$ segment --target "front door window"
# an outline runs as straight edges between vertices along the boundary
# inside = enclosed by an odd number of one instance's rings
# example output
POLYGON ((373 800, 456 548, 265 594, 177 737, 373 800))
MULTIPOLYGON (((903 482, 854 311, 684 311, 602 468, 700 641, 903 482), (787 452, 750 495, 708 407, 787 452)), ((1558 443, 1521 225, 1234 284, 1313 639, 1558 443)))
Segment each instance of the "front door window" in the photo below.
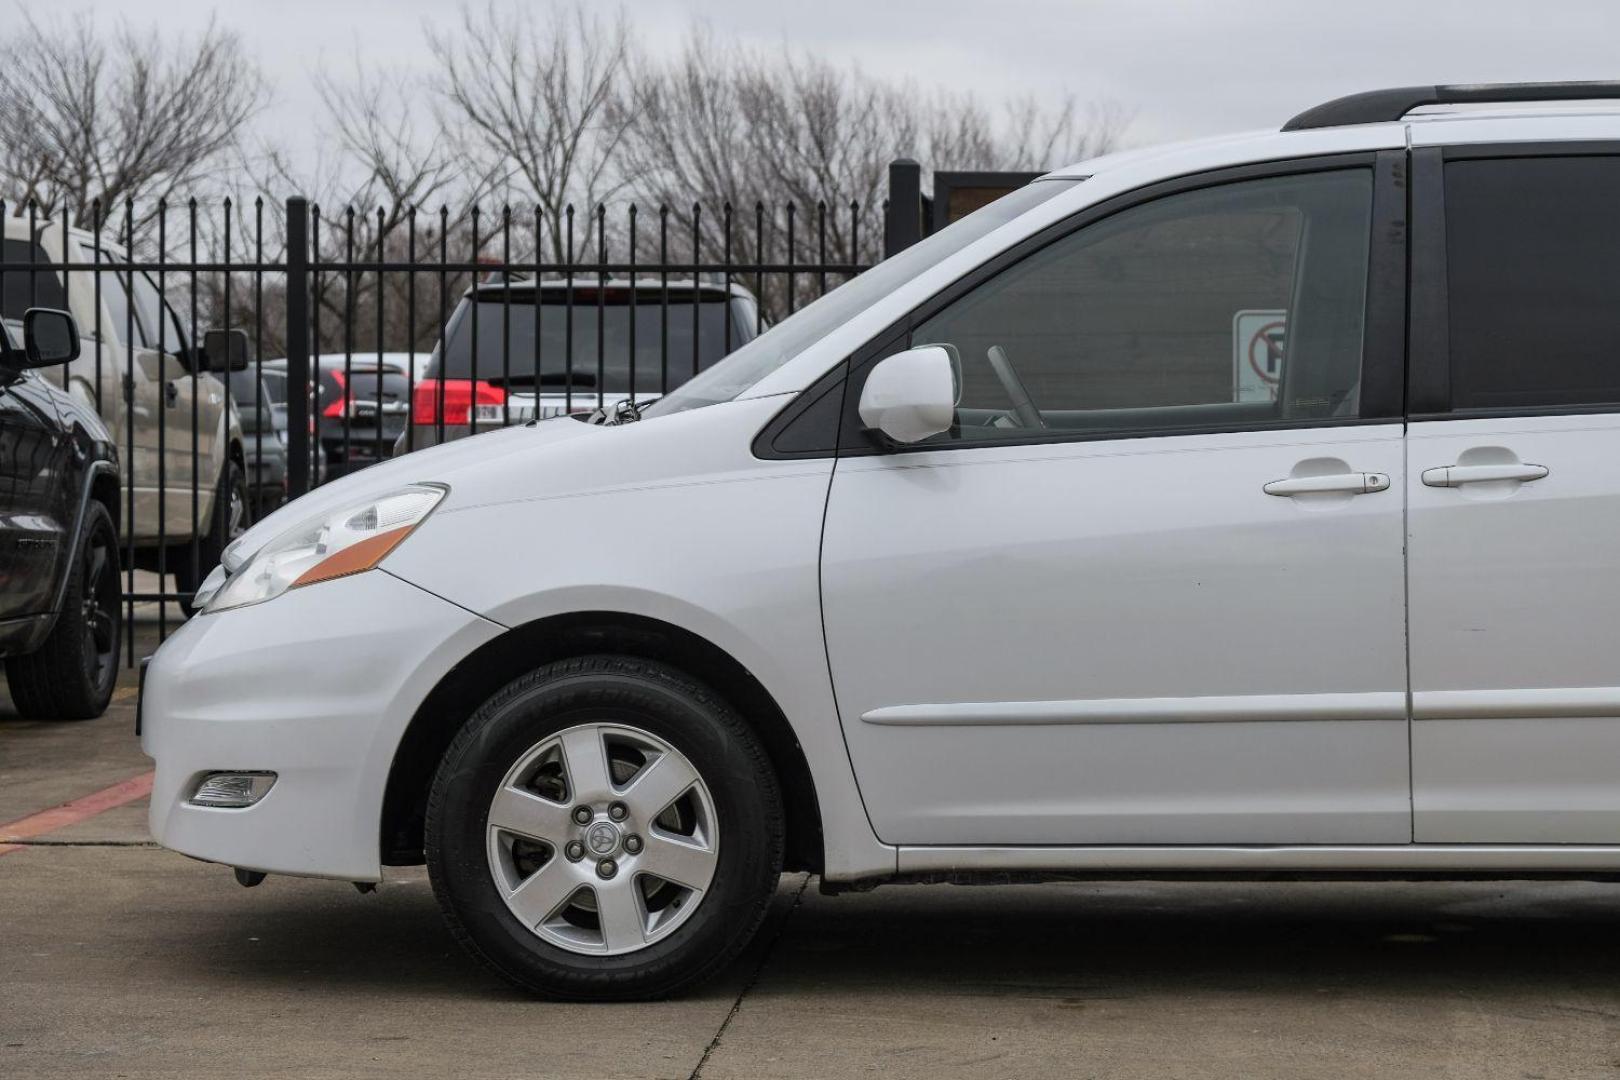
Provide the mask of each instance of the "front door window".
POLYGON ((986 442, 1035 436, 1305 423, 1358 416, 1372 186, 1370 171, 1355 169, 1233 183, 1156 200, 1060 239, 977 288, 918 327, 912 343, 947 343, 960 357, 961 395, 957 427, 938 441, 986 442))

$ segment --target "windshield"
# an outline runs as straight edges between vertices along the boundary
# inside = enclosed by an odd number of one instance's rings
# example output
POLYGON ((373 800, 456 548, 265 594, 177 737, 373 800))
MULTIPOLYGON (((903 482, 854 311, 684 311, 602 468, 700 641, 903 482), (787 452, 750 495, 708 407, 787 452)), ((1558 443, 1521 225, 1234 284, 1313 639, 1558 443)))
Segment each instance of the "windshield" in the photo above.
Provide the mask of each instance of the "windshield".
POLYGON ((262 373, 262 385, 268 400, 274 405, 283 405, 286 401, 286 386, 287 378, 285 372, 266 369, 262 373))
POLYGON ((229 373, 230 392, 234 401, 250 409, 259 395, 259 380, 251 369, 240 370, 229 373))
POLYGON ((555 393, 597 390, 612 394, 654 395, 679 386, 755 336, 757 313, 751 298, 700 291, 695 302, 691 290, 670 290, 667 309, 659 289, 637 290, 638 304, 632 309, 628 288, 605 289, 600 306, 594 290, 577 288, 571 306, 564 292, 543 289, 537 308, 532 290, 513 290, 508 301, 485 292, 474 303, 464 299, 450 322, 445 353, 428 368, 429 378, 474 379, 555 393), (476 359, 473 346, 474 317, 477 323, 476 359), (535 378, 537 355, 541 377, 535 378))
POLYGON ((237 410, 239 422, 245 432, 274 430, 274 405, 267 395, 261 396, 261 382, 250 368, 229 373, 230 396, 237 410))
POLYGON ((648 406, 641 414, 646 417, 665 415, 733 400, 827 334, 934 265, 1078 182, 1074 180, 1038 180, 981 208, 824 295, 682 387, 648 406))
POLYGON ((27 309, 34 307, 67 309, 67 299, 60 275, 54 270, 5 269, 7 264, 47 263, 51 261, 43 247, 20 239, 5 239, 0 245, 0 317, 20 321, 27 309))

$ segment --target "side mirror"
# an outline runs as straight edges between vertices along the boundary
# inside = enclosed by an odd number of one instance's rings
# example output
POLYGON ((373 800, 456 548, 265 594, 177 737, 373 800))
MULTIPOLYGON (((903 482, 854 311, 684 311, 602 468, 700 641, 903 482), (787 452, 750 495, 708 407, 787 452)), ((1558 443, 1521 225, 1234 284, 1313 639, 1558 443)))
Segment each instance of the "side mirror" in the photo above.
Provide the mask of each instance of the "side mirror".
POLYGON ((44 308, 31 308, 26 311, 23 318, 23 329, 25 366, 32 368, 53 366, 74 361, 80 354, 80 339, 75 321, 69 313, 61 310, 44 308))
POLYGON ((951 349, 943 345, 928 345, 907 350, 880 360, 867 377, 859 403, 859 415, 868 429, 880 432, 897 443, 912 444, 948 430, 954 421, 959 386, 958 365, 951 349))
POLYGON ((221 373, 245 370, 249 365, 249 340, 244 330, 237 330, 212 329, 205 332, 204 347, 205 370, 214 373, 221 373))

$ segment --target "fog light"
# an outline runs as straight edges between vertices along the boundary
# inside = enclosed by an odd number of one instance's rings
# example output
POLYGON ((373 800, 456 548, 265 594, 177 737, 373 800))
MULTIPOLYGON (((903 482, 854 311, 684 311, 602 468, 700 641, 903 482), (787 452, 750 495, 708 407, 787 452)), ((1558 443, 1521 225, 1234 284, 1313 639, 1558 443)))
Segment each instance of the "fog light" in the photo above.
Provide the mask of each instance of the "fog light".
POLYGON ((195 805, 220 808, 245 808, 256 804, 271 788, 277 778, 274 772, 222 773, 208 774, 189 801, 195 805))

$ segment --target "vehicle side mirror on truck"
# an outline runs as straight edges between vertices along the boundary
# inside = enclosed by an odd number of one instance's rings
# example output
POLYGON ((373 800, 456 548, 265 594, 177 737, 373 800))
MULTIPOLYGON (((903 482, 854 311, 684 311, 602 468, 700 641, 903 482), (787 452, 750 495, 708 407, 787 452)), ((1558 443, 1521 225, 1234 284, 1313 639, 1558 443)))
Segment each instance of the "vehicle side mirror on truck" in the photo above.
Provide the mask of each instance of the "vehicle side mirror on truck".
POLYGON ((53 366, 70 362, 80 356, 80 339, 75 320, 67 311, 44 308, 29 308, 23 316, 23 349, 21 353, 10 351, 5 356, 6 365, 15 370, 53 366))
POLYGON ((211 329, 204 334, 203 369, 214 374, 245 370, 249 363, 249 341, 244 330, 211 329))

